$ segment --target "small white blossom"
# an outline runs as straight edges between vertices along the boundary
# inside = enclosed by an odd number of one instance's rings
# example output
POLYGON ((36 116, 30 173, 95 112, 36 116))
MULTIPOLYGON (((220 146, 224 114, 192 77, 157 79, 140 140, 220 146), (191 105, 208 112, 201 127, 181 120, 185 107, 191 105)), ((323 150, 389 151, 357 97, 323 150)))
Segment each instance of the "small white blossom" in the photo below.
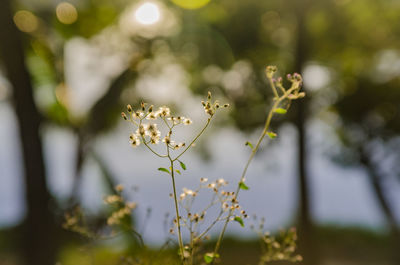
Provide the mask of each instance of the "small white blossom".
POLYGON ((227 181, 226 181, 222 178, 221 178, 217 180, 217 184, 222 185, 227 185, 228 184, 227 181))
POLYGON ((163 117, 167 117, 170 116, 170 109, 168 107, 162 106, 164 107, 160 107, 158 111, 160 113, 159 115, 163 117))
POLYGON ((192 124, 192 120, 188 118, 185 118, 183 122, 184 125, 188 125, 192 124))
POLYGON ((144 115, 145 114, 141 111, 135 111, 137 112, 132 112, 132 114, 131 114, 133 119, 139 119, 143 117, 144 115))
POLYGON ((143 137, 148 134, 147 130, 148 126, 147 124, 140 124, 137 130, 136 129, 136 134, 141 136, 143 137))
POLYGON ((170 135, 169 137, 168 135, 164 137, 162 141, 163 142, 167 144, 170 144, 171 142, 170 135))
POLYGON ((147 115, 146 119, 150 120, 154 120, 158 118, 159 114, 159 113, 157 110, 156 112, 152 112, 147 115))
POLYGON ((132 146, 132 147, 136 147, 140 145, 140 140, 137 134, 132 134, 130 135, 130 139, 129 141, 132 146))

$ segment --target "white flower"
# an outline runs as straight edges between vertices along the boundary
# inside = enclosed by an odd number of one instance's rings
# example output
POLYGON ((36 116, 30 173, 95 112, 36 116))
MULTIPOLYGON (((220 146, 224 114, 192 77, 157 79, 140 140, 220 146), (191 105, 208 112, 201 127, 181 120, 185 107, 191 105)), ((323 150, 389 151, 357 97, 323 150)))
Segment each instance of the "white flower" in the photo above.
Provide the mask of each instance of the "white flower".
POLYGON ((150 120, 154 120, 158 118, 156 117, 158 117, 160 113, 157 111, 156 112, 152 112, 147 115, 146 119, 150 120))
POLYGON ((139 119, 143 117, 144 115, 144 113, 140 111, 135 111, 137 112, 132 112, 132 118, 135 119, 139 118, 139 119))
POLYGON ((149 124, 147 128, 150 132, 157 131, 157 124, 149 124))
POLYGON ((183 188, 184 193, 187 195, 193 195, 196 193, 194 191, 186 188, 183 188))
POLYGON ((160 107, 158 111, 160 114, 160 116, 166 117, 170 116, 170 109, 168 107, 164 106, 162 107, 160 107))
POLYGON ((136 129, 136 134, 141 136, 143 137, 148 134, 147 130, 148 126, 147 124, 140 124, 137 130, 136 129))
POLYGON ((132 147, 136 147, 140 145, 140 140, 137 134, 132 134, 130 135, 130 139, 129 141, 132 146, 132 147))
POLYGON ((116 202, 121 202, 122 200, 122 198, 120 196, 116 195, 111 195, 107 196, 104 200, 104 202, 107 204, 112 204, 116 202))
POLYGON ((173 145, 174 147, 174 149, 178 149, 185 146, 185 143, 180 143, 173 145))
POLYGON ((160 133, 158 130, 157 132, 153 132, 156 134, 152 135, 154 134, 151 134, 150 143, 153 144, 158 144, 160 140, 160 133))
POLYGON ((167 144, 170 144, 171 142, 170 135, 169 137, 168 135, 164 137, 162 141, 163 142, 167 144))
POLYGON ((192 124, 192 120, 188 118, 185 118, 183 122, 184 125, 188 125, 192 124))
POLYGON ((217 184, 222 185, 227 185, 228 184, 227 181, 226 181, 222 178, 221 178, 217 180, 217 184))

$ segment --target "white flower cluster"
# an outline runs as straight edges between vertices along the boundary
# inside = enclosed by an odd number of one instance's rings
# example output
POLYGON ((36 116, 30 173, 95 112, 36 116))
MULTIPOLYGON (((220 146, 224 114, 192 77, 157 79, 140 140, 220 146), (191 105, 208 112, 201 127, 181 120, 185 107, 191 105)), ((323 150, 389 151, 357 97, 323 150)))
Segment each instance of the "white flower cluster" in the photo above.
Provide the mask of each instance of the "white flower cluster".
MULTIPOLYGON (((187 212, 187 216, 180 217, 185 226, 190 227, 189 223, 197 223, 203 221, 206 215, 208 209, 214 206, 219 207, 219 214, 214 223, 218 221, 226 220, 229 216, 229 212, 232 211, 230 218, 232 221, 236 217, 247 218, 247 215, 245 211, 241 209, 241 207, 238 202, 235 198, 235 192, 224 191, 226 190, 222 189, 229 184, 225 179, 221 178, 214 181, 210 181, 206 178, 200 178, 200 184, 198 188, 194 190, 186 188, 183 188, 183 192, 179 195, 179 202, 186 211, 187 212), (195 199, 198 195, 201 190, 206 190, 211 191, 213 195, 210 203, 197 213, 193 213, 192 205, 193 205, 195 199)), ((175 218, 174 223, 177 224, 176 220, 175 218)))
POLYGON ((117 194, 112 195, 108 195, 104 200, 106 204, 114 206, 116 210, 112 212, 111 216, 107 219, 107 224, 110 225, 115 225, 120 224, 121 220, 125 217, 130 215, 133 209, 137 208, 137 204, 134 202, 126 202, 121 195, 121 191, 122 192, 124 188, 122 185, 115 186, 115 190, 117 194))
POLYGON ((131 146, 135 147, 139 146, 142 142, 146 144, 158 144, 161 139, 161 132, 158 128, 157 123, 145 123, 145 120, 151 121, 155 121, 159 119, 165 123, 169 130, 169 132, 162 138, 162 142, 163 142, 173 149, 178 149, 185 146, 185 143, 176 143, 171 140, 172 128, 179 124, 188 125, 192 124, 192 120, 186 117, 178 116, 177 117, 171 116, 171 112, 169 108, 165 106, 159 107, 158 110, 154 111, 154 106, 152 105, 146 109, 146 104, 142 102, 140 110, 134 111, 130 105, 127 106, 127 114, 123 112, 121 114, 124 119, 134 124, 137 128, 135 132, 130 134, 129 138, 129 142, 131 146))

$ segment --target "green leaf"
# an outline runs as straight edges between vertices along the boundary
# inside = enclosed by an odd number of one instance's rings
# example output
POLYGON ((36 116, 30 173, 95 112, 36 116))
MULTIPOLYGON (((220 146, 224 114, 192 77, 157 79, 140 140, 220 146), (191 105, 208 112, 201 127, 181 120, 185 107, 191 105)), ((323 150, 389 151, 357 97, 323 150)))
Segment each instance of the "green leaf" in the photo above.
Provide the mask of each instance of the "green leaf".
POLYGON ((164 168, 158 168, 159 171, 165 172, 169 174, 170 174, 170 171, 168 169, 164 168))
POLYGON ((254 148, 251 142, 248 141, 244 144, 247 146, 249 146, 253 149, 254 148))
POLYGON ((219 258, 219 254, 215 253, 207 253, 204 255, 204 259, 207 264, 211 263, 214 259, 215 258, 219 258))
POLYGON ((274 111, 275 113, 280 114, 286 114, 287 112, 287 110, 282 108, 276 108, 274 111))
POLYGON ((214 257, 212 254, 207 253, 207 254, 204 255, 204 259, 207 264, 211 263, 213 261, 214 257))
POLYGON ((243 182, 239 182, 239 188, 245 190, 249 190, 249 187, 243 182))
POLYGON ((277 134, 273 132, 267 132, 267 135, 272 139, 276 138, 277 136, 277 134))
POLYGON ((175 171, 179 174, 181 175, 181 172, 180 171, 176 169, 175 171))
POLYGON ((234 219, 234 221, 238 222, 242 227, 244 227, 244 223, 241 217, 236 216, 234 219))
POLYGON ((185 169, 186 171, 186 165, 181 161, 179 161, 180 165, 184 171, 185 169))

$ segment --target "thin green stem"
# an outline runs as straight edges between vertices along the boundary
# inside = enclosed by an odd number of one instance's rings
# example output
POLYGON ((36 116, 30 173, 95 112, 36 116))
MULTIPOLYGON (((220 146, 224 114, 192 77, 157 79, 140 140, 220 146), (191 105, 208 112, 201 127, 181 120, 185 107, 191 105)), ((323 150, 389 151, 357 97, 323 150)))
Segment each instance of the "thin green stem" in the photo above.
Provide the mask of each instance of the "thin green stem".
POLYGON ((171 127, 168 123, 165 117, 163 115, 162 119, 167 127, 169 127, 167 128, 171 131, 172 128, 171 127))
POLYGON ((145 139, 143 136, 141 137, 144 144, 152 153, 159 157, 164 158, 169 156, 166 155, 162 155, 153 150, 148 144, 149 143, 146 143, 145 139))
MULTIPOLYGON (((281 97, 277 97, 273 105, 268 114, 264 127, 262 134, 260 136, 256 145, 253 149, 251 154, 247 162, 241 175, 239 183, 243 181, 246 174, 249 166, 258 150, 263 140, 267 133, 275 110, 284 99, 293 91, 297 89, 296 87, 292 86, 289 90, 285 91, 285 92, 281 97)), ((214 251, 214 253, 218 253, 223 237, 230 219, 233 214, 234 210, 230 210, 229 214, 225 222, 217 241, 214 251)), ((234 198, 236 201, 240 191, 240 187, 238 184, 234 198)), ((277 95, 276 89, 271 79, 269 79, 273 90, 275 95, 277 95)), ((214 259, 212 263, 214 263, 214 259)))
POLYGON ((207 121, 204 127, 203 128, 191 142, 178 156, 173 159, 173 161, 175 161, 179 159, 191 146, 192 148, 193 143, 195 143, 195 142, 202 134, 206 129, 210 123, 211 119, 211 116, 207 121))
POLYGON ((176 188, 174 170, 174 163, 172 159, 168 156, 170 160, 171 174, 173 190, 174 199, 176 214, 177 225, 178 231, 178 235, 179 245, 181 256, 182 264, 184 264, 184 248, 182 239, 180 221, 179 208, 178 204, 176 188))
POLYGON ((277 90, 273 81, 272 78, 268 78, 269 82, 274 94, 275 98, 279 98, 279 96, 277 92, 277 90))

